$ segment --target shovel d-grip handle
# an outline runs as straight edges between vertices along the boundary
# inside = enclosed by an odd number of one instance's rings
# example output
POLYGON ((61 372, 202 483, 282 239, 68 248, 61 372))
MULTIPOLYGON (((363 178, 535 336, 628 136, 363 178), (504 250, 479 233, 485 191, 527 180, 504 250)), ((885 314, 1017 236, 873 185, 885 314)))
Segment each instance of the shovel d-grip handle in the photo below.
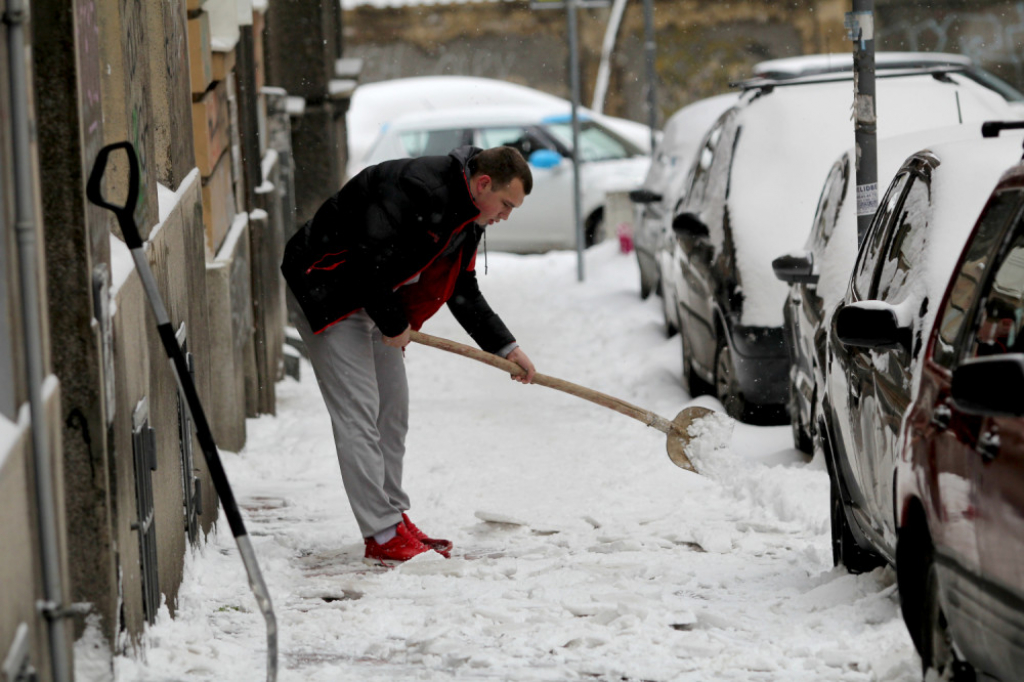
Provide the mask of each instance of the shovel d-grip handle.
POLYGON ((131 250, 142 246, 142 241, 134 219, 134 211, 138 201, 140 177, 138 161, 132 144, 126 141, 106 145, 98 153, 87 184, 86 194, 91 203, 114 212, 125 242, 131 250), (124 204, 120 205, 109 202, 104 198, 102 184, 111 152, 125 150, 129 166, 129 172, 127 196, 124 204))

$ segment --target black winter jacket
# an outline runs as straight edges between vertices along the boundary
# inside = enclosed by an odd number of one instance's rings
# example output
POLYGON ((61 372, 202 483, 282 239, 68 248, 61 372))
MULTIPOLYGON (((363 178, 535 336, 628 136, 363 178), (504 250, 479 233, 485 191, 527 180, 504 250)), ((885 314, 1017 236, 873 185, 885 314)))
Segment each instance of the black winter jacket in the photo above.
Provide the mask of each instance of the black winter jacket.
POLYGON ((446 155, 384 162, 361 171, 324 203, 317 212, 286 244, 281 271, 316 334, 363 308, 386 336, 397 336, 411 323, 398 288, 416 277, 441 256, 459 268, 453 292, 446 304, 460 323, 482 349, 495 353, 515 339, 483 298, 472 266, 483 229, 474 222, 480 212, 469 193, 467 161, 481 150, 466 145, 446 155))

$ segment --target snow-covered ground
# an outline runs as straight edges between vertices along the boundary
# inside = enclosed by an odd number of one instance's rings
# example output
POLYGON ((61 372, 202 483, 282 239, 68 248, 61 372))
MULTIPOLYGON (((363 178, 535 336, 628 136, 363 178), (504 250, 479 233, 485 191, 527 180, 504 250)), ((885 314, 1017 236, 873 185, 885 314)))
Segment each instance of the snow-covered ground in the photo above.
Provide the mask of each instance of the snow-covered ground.
MULTIPOLYGON (((412 421, 406 460, 406 486, 413 500, 412 517, 422 529, 455 542, 454 558, 422 557, 391 571, 362 565, 362 542, 343 491, 328 420, 309 365, 303 365, 301 383, 287 378, 278 388, 278 415, 250 421, 246 449, 223 456, 273 599, 280 632, 280 680, 662 680, 917 681, 921 665, 900 617, 894 573, 888 569, 854 577, 830 565, 827 473, 792 448, 789 427, 754 427, 717 420, 695 444, 699 476, 673 466, 665 453, 665 436, 632 419, 544 387, 520 385, 491 367, 415 344, 406 353, 412 396, 412 421)), ((608 241, 587 252, 586 283, 577 283, 574 252, 521 257, 492 253, 481 287, 542 373, 580 383, 672 418, 691 401, 681 388, 679 340, 663 337, 658 300, 640 301, 636 260, 608 241)), ((164 607, 140 649, 115 660, 117 681, 205 680, 254 682, 265 678, 266 633, 224 518, 206 546, 189 557, 173 621, 164 607)), ((425 325, 424 332, 470 342, 446 310, 425 325)), ((716 400, 702 397, 694 403, 721 410, 716 400)))

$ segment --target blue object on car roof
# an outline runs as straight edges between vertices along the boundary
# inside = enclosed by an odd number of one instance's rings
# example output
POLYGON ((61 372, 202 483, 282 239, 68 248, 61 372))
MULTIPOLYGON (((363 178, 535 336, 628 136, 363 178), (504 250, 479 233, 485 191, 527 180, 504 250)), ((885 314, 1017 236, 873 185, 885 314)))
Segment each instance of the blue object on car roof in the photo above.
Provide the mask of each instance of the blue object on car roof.
MULTIPOLYGON (((571 113, 561 114, 551 115, 543 118, 541 122, 545 124, 556 124, 571 123, 572 119, 571 113)), ((577 117, 581 121, 587 121, 591 120, 590 117, 582 113, 578 113, 577 117)))

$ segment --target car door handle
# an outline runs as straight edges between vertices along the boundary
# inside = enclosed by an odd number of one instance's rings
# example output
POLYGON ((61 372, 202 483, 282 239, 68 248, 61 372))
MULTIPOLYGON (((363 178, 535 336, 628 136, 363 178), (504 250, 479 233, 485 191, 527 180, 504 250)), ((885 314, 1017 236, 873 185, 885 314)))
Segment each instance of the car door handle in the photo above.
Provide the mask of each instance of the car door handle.
POLYGON ((1000 437, 998 433, 988 432, 981 435, 976 446, 976 450, 981 456, 983 461, 986 463, 993 461, 998 454, 1001 443, 1000 437))
POLYGON ((945 404, 940 404, 935 406, 930 420, 930 424, 939 430, 944 430, 949 427, 952 417, 952 412, 949 406, 945 404))

